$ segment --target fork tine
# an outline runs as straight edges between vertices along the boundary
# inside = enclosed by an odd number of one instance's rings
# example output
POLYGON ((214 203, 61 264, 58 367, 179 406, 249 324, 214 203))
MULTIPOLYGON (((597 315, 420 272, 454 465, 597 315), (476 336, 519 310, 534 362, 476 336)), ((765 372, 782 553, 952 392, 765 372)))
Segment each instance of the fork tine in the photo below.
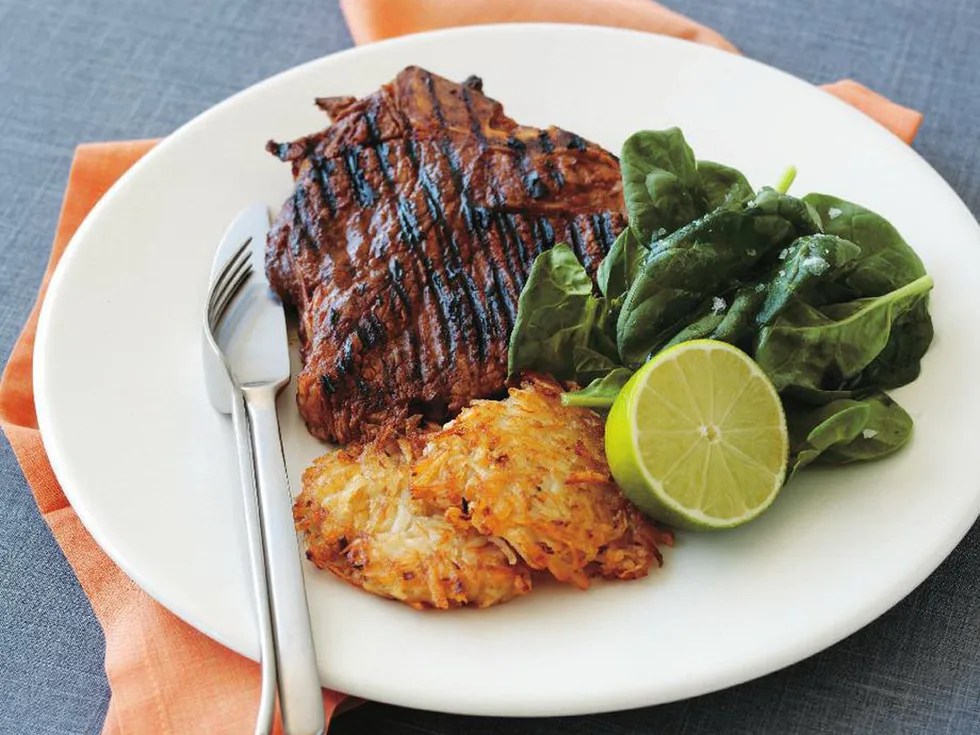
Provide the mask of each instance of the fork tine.
POLYGON ((251 258, 251 253, 248 247, 252 239, 250 237, 226 262, 212 284, 208 301, 208 314, 209 320, 214 312, 216 305, 225 300, 228 295, 228 287, 236 278, 243 266, 248 264, 251 258))
POLYGON ((249 263, 246 268, 237 274, 236 278, 228 286, 226 297, 221 302, 212 316, 209 316, 213 329, 219 324, 225 312, 240 290, 250 278, 253 272, 252 266, 249 263))
POLYGON ((251 237, 246 242, 235 251, 226 261, 212 283, 211 292, 211 298, 209 301, 209 307, 219 300, 223 290, 233 277, 232 272, 238 269, 243 261, 247 261, 251 258, 251 253, 248 247, 251 241, 251 237))
POLYGON ((212 283, 208 294, 204 325, 205 335, 211 347, 219 357, 231 381, 235 382, 234 373, 216 339, 217 328, 227 309, 254 272, 251 263, 250 237, 226 261, 212 283))
POLYGON ((249 246, 253 238, 249 237, 228 259, 215 279, 215 284, 219 283, 226 277, 228 272, 232 267, 234 263, 238 260, 249 246))
POLYGON ((227 274, 223 282, 218 283, 208 308, 208 318, 216 321, 215 314, 224 310, 225 306, 235 295, 240 287, 237 283, 242 273, 246 271, 251 275, 252 269, 250 259, 245 259, 236 264, 235 268, 227 274))

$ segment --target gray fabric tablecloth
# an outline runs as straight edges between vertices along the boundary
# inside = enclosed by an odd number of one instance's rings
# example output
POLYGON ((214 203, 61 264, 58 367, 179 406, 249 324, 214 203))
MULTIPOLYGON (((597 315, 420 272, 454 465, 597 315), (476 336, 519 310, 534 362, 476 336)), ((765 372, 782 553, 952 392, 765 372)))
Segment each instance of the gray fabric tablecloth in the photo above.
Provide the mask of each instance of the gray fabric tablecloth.
MULTIPOLYGON (((47 256, 74 147, 78 142, 161 136, 223 98, 277 71, 352 45, 335 0, 210 0, 30 0, 0 0, 0 361, 5 361, 33 302, 47 256)), ((898 606, 847 640, 797 665, 739 687, 671 705, 599 716, 534 720, 466 718, 372 704, 338 718, 330 733, 607 733, 779 733, 980 733, 980 528, 978 524, 937 572, 898 606)), ((817 83, 849 75, 902 103, 927 112, 915 147, 951 183, 976 215, 980 212, 980 6, 977 0, 863 0, 670 0, 674 8, 720 30, 747 54, 817 83)), ((104 638, 83 594, 40 516, 8 445, 0 440, 0 733, 13 735, 99 733, 109 695, 103 671, 104 638)))

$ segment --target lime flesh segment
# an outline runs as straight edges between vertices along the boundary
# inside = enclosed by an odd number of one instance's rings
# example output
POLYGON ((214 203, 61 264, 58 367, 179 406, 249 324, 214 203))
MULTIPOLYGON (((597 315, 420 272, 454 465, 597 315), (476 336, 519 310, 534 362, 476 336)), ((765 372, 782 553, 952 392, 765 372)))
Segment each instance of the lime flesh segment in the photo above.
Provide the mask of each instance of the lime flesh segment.
POLYGON ((785 479, 789 439, 781 401, 770 381, 754 361, 734 346, 711 340, 696 340, 678 345, 654 357, 631 378, 614 402, 606 425, 605 446, 612 474, 626 495, 650 517, 677 527, 689 529, 717 529, 734 527, 755 518, 773 502, 785 479))

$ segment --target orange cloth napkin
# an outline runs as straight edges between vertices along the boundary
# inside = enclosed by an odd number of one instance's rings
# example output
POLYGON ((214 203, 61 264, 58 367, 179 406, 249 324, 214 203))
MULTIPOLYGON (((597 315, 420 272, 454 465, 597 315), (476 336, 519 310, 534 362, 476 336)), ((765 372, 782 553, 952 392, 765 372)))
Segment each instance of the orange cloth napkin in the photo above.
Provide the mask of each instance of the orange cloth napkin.
MULTIPOLYGON (((37 426, 33 400, 32 357, 38 314, 50 276, 76 229, 101 196, 155 141, 81 145, 76 152, 49 262, 36 303, 0 380, 0 422, 32 489, 41 512, 75 572, 105 632, 107 674, 112 693, 104 733, 246 733, 252 731, 258 703, 259 667, 216 643, 175 617, 138 588, 101 550, 81 524, 61 490, 49 464, 37 426)), ((623 27, 671 35, 737 52, 721 35, 647 0, 429 0, 340 0, 354 39, 359 43, 437 28, 507 21, 555 21, 623 27)), ((825 87, 910 142, 922 120, 919 113, 896 104, 847 79, 825 87)), ((328 713, 333 713, 345 697, 325 689, 324 700, 328 713)))
MULTIPOLYGON (((0 382, 0 422, 33 491, 40 510, 71 565, 105 632, 106 670, 112 694, 103 732, 166 735, 251 733, 254 729, 260 686, 258 665, 218 644, 173 615, 142 591, 110 560, 90 536, 67 501, 49 465, 38 428, 33 399, 32 370, 33 345, 39 311, 51 274, 78 226, 107 189, 157 141, 81 145, 76 152, 47 270, 34 308, 18 340, 0 382)), ((324 690, 324 703, 331 714, 344 696, 324 690)))

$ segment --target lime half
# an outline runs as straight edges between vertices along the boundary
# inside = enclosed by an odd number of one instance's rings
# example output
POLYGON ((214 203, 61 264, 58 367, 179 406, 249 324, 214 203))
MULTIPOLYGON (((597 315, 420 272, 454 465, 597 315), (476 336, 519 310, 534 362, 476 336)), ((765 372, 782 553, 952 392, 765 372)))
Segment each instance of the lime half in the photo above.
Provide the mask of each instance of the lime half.
POLYGON ((651 518, 685 529, 719 529, 735 527, 756 517, 774 501, 785 479, 789 439, 781 401, 769 379, 750 357, 727 343, 710 340, 696 340, 677 345, 655 356, 631 378, 616 399, 606 423, 605 447, 612 474, 628 498, 651 518))

